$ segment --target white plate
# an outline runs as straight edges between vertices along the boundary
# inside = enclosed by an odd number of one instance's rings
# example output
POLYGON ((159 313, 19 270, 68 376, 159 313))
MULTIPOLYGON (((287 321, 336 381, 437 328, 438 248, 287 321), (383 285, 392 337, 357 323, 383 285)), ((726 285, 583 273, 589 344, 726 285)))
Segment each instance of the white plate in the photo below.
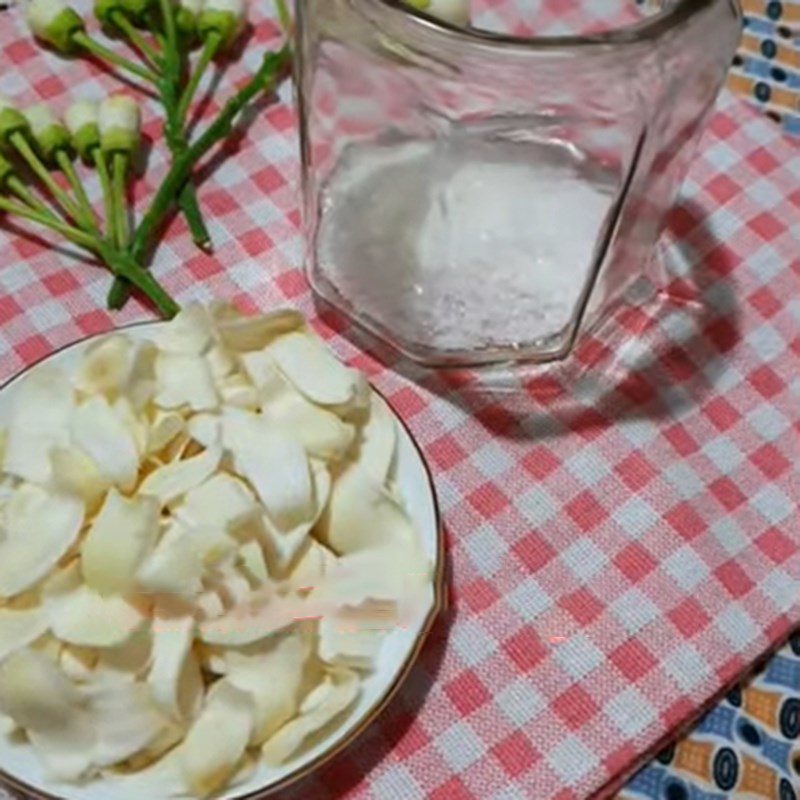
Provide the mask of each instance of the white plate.
MULTIPOLYGON (((344 722, 326 739, 279 769, 262 765, 245 781, 219 795, 220 800, 251 800, 268 796, 307 775, 347 746, 375 720, 404 680, 415 660, 444 600, 444 571, 443 541, 434 489, 430 474, 417 446, 400 418, 397 463, 397 484, 434 568, 434 579, 411 623, 406 629, 396 629, 387 636, 374 672, 363 681, 361 698, 344 722)), ((0 784, 45 800, 143 800, 140 785, 100 779, 83 786, 56 783, 47 779, 35 754, 29 745, 12 741, 0 733, 0 784)), ((101 337, 92 337, 62 349, 41 362, 72 372, 89 345, 101 337)), ((13 399, 26 376, 36 369, 36 365, 17 376, 0 389, 0 427, 7 426, 13 399)), ((152 338, 161 323, 147 323, 126 328, 125 333, 135 339, 152 338)), ((145 800, 162 800, 152 795, 145 800)))

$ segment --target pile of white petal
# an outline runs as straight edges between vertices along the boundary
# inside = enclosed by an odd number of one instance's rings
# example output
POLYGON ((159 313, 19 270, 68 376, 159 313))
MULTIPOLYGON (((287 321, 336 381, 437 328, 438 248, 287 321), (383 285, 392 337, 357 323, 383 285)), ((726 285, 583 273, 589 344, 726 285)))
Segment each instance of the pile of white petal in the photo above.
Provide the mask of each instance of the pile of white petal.
POLYGON ((245 318, 230 308, 192 306, 147 341, 116 334, 97 341, 71 376, 45 365, 33 370, 18 391, 12 420, 0 439, 0 711, 32 745, 52 778, 71 782, 150 771, 175 794, 209 796, 247 774, 261 760, 282 766, 333 729, 353 706, 389 628, 399 623, 430 582, 430 566, 393 483, 397 430, 389 410, 360 374, 337 361, 294 311, 245 318))

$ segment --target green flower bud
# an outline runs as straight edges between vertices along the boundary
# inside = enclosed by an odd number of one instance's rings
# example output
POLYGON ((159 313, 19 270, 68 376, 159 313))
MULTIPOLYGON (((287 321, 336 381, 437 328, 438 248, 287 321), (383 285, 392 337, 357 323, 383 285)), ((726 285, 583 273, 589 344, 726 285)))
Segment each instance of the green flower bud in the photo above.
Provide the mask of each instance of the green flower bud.
POLYGON ((139 148, 141 135, 141 119, 139 106, 133 99, 125 95, 115 95, 104 100, 101 104, 99 110, 98 123, 101 146, 104 152, 109 153, 123 152, 133 156, 139 148))
POLYGON ((469 0, 405 0, 408 5, 422 11, 431 16, 442 20, 455 26, 466 27, 470 22, 470 5, 469 0))
POLYGON ((23 114, 9 101, 0 95, 0 140, 8 140, 14 133, 21 132, 28 132, 28 123, 23 114))
POLYGON ((72 145, 86 163, 92 163, 94 150, 100 146, 99 117, 99 106, 95 103, 84 101, 73 104, 68 108, 65 114, 65 122, 72 139, 72 145))
POLYGON ((85 30, 84 22, 77 12, 62 0, 31 0, 27 8, 27 20, 32 33, 41 41, 49 45, 58 52, 68 54, 76 52, 79 48, 74 41, 75 34, 85 30))
POLYGON ((245 0, 207 0, 204 5, 198 17, 197 24, 198 33, 203 41, 214 32, 221 37, 221 49, 225 50, 232 45, 244 28, 246 21, 246 11, 245 0))
POLYGON ((23 114, 28 122, 35 146, 42 160, 48 163, 54 163, 57 152, 64 151, 70 152, 71 142, 69 132, 61 122, 57 120, 45 105, 36 105, 24 110, 23 114))
POLYGON ((119 0, 122 9, 127 16, 131 19, 138 22, 144 20, 148 12, 153 6, 152 0, 119 0))
POLYGON ((110 33, 116 32, 117 28, 113 18, 115 12, 119 12, 124 13, 122 7, 121 0, 95 0, 94 5, 94 14, 96 18, 101 24, 105 32, 110 33))
POLYGON ((194 38, 197 34, 197 28, 198 18, 202 10, 202 0, 180 0, 176 9, 176 25, 180 33, 190 38, 194 38))

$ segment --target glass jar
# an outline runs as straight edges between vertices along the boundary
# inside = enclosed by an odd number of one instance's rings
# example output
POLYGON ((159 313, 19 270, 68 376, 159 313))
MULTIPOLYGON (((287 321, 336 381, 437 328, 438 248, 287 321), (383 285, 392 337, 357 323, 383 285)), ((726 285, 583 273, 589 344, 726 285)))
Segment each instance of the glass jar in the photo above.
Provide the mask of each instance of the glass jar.
POLYGON ((413 359, 429 365, 470 365, 518 359, 546 361, 566 358, 583 332, 601 318, 638 279, 659 280, 651 253, 681 183, 703 122, 721 87, 741 34, 741 15, 735 0, 574 0, 485 0, 471 3, 472 26, 460 29, 392 0, 297 0, 298 24, 297 60, 308 275, 317 295, 413 359))

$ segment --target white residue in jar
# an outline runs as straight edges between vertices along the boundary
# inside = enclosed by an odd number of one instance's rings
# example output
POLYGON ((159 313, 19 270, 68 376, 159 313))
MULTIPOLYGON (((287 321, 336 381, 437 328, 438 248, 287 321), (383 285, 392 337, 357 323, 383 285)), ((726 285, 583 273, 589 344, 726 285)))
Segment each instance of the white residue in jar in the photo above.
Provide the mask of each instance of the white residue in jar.
POLYGON ((586 167, 584 155, 560 142, 523 142, 457 135, 444 139, 351 147, 341 160, 323 195, 317 243, 318 270, 359 315, 369 317, 403 339, 441 350, 467 350, 491 347, 525 346, 557 333, 570 322, 614 196, 606 173, 586 167))

